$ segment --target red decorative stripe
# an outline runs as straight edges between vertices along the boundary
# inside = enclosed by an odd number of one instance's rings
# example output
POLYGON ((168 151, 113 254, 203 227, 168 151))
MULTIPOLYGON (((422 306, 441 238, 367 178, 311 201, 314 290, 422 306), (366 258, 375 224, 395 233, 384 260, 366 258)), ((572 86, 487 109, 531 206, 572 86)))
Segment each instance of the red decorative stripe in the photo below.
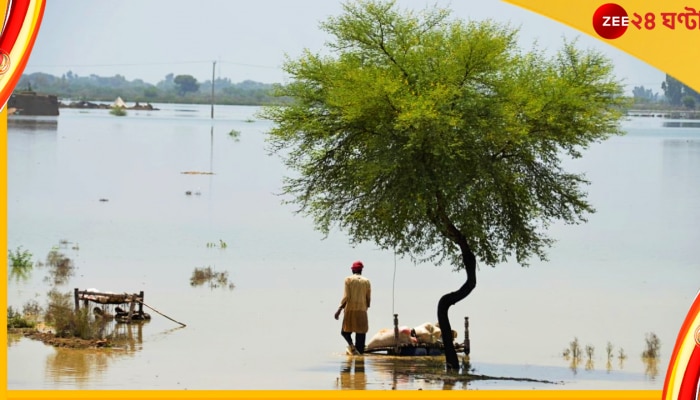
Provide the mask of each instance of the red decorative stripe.
POLYGON ((28 11, 31 0, 12 0, 8 18, 0 39, 0 49, 6 53, 9 54, 16 42, 20 31, 25 21, 26 15, 28 11))
POLYGON ((690 358, 680 386, 678 400, 697 400, 697 392, 698 382, 700 382, 700 346, 695 346, 690 358))
MULTIPOLYGON (((681 378, 685 383, 685 377, 691 375, 690 365, 695 364, 695 374, 700 370, 700 354, 696 355, 698 347, 695 348, 689 364, 685 369, 683 365, 678 365, 678 358, 682 344, 688 336, 694 336, 696 328, 693 323, 697 315, 700 315, 700 292, 698 292, 680 329, 669 363, 663 387, 663 399, 668 399, 671 394, 669 391, 672 384, 678 385, 681 378), (676 379, 671 383, 671 375, 674 370, 676 373, 676 379), (694 361, 692 357, 695 357, 694 361)), ((692 397, 686 397, 680 396, 677 400, 685 399, 692 400, 696 400, 697 393, 694 392, 697 386, 692 387, 693 392, 692 397)), ((697 374, 695 376, 695 385, 697 385, 697 374)))

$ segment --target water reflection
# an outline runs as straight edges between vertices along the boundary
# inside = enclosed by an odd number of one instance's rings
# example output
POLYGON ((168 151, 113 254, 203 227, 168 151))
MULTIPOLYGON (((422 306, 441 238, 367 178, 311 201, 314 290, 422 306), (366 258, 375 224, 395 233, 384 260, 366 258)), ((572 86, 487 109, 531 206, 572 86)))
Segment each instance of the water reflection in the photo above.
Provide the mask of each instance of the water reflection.
POLYGON ((624 362, 627 357, 623 349, 621 348, 619 351, 618 357, 619 363, 619 368, 621 371, 624 367, 624 362))
POLYGON ((655 380, 659 373, 658 364, 659 361, 658 357, 642 357, 642 360, 645 366, 645 376, 651 380, 655 380))
POLYGON ((594 347, 591 345, 586 345, 586 349, 587 359, 585 367, 586 372, 587 371, 591 371, 595 369, 594 362, 593 363, 594 347))
POLYGON ((392 390, 418 387, 422 389, 441 389, 445 390, 460 389, 467 389, 469 380, 478 379, 489 379, 489 377, 469 374, 473 370, 466 356, 462 361, 462 367, 460 372, 446 373, 444 356, 385 356, 381 355, 365 357, 370 369, 378 374, 381 382, 390 382, 392 390))
POLYGON ((126 357, 133 357, 137 351, 142 350, 143 338, 143 328, 144 322, 128 324, 111 322, 102 327, 110 332, 106 335, 114 345, 109 348, 101 348, 79 349, 56 347, 55 352, 46 358, 46 377, 56 383, 65 383, 74 384, 78 387, 82 387, 106 372, 111 363, 126 357))
POLYGON ((104 326, 111 326, 112 330, 107 336, 113 344, 113 348, 119 348, 134 352, 142 349, 143 339, 143 326, 148 324, 149 320, 142 320, 130 323, 108 322, 104 326))
POLYGON ((54 354, 49 355, 46 359, 45 371, 46 377, 56 383, 69 383, 76 384, 77 387, 82 387, 95 378, 103 375, 107 370, 111 362, 133 354, 121 351, 112 351, 100 349, 68 349, 57 347, 54 354))
POLYGON ((76 267, 72 258, 67 256, 63 251, 68 249, 72 250, 75 255, 79 249, 79 245, 61 238, 58 245, 54 245, 48 253, 44 262, 38 261, 35 265, 40 268, 47 267, 47 273, 44 278, 44 282, 51 283, 53 287, 64 285, 74 276, 76 267))
MULTIPOLYGON (((564 350, 562 354, 563 358, 569 363, 568 368, 576 375, 584 357, 581 351, 577 337, 570 343, 570 347, 564 350)), ((595 371, 594 352, 594 347, 591 345, 586 345, 585 348, 586 357, 584 365, 584 369, 587 371, 595 371)), ((614 356, 613 352, 614 348, 612 343, 608 342, 606 348, 606 363, 605 368, 607 373, 610 373, 613 369, 613 360, 614 356)), ((627 357, 624 351, 621 347, 618 352, 619 370, 624 369, 624 361, 627 357)))
POLYGON ((673 128, 684 128, 688 127, 693 128, 700 128, 700 122, 698 121, 666 121, 662 123, 663 128, 664 127, 673 128))
POLYGON ((339 383, 341 389, 364 390, 367 389, 367 377, 365 373, 365 357, 349 357, 343 362, 340 374, 339 383))
POLYGON ((569 361, 569 367, 575 376, 577 374, 579 365, 580 365, 581 361, 581 357, 577 356, 573 356, 568 355, 564 356, 565 360, 569 361))
POLYGON ((658 374, 658 361, 660 353, 660 349, 661 343, 659 337, 655 333, 651 332, 646 334, 645 340, 646 344, 645 349, 642 354, 642 360, 645 365, 645 374, 649 379, 654 380, 658 374))
POLYGON ((29 268, 21 266, 10 265, 10 273, 8 278, 8 282, 21 283, 27 282, 31 276, 31 270, 32 272, 31 265, 29 268))
POLYGON ((22 334, 13 333, 9 333, 8 331, 7 338, 7 346, 10 347, 20 342, 22 338, 22 334))
POLYGON ((667 148, 673 148, 671 149, 680 148, 700 148, 700 140, 681 138, 683 139, 667 139, 663 141, 664 150, 667 150, 667 148))
POLYGON ((57 117, 24 116, 13 116, 7 118, 7 123, 8 129, 25 130, 31 131, 40 130, 57 130, 58 122, 57 117))
POLYGON ((578 367, 581 361, 581 350, 578 339, 576 336, 573 341, 570 342, 569 347, 564 350, 562 355, 565 360, 570 362, 569 367, 576 376, 578 369, 578 367))

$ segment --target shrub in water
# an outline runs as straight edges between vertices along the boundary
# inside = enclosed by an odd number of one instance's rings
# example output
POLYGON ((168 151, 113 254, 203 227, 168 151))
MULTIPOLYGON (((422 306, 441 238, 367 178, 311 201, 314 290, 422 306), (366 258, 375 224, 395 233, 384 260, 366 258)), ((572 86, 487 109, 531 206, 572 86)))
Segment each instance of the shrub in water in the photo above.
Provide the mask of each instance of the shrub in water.
POLYGON ((645 338, 646 344, 646 348, 642 354, 642 358, 655 358, 659 357, 660 351, 660 340, 655 333, 648 333, 645 338))
POLYGON ((126 116, 127 114, 126 110, 122 107, 114 107, 110 109, 110 114, 111 114, 115 116, 126 116))
POLYGON ((45 321, 54 327, 56 337, 77 337, 83 339, 93 339, 98 337, 99 333, 99 323, 92 320, 88 308, 84 307, 75 312, 71 293, 61 293, 57 290, 53 290, 48 293, 49 302, 45 316, 45 321))
POLYGON ((35 327, 36 323, 26 318, 21 314, 17 311, 14 310, 12 306, 8 306, 7 311, 7 328, 31 328, 35 327))
POLYGON ((8 256, 10 263, 11 268, 31 269, 32 263, 31 259, 33 254, 27 250, 22 250, 22 246, 18 246, 14 251, 10 250, 8 252, 8 256))
POLYGON ((22 246, 20 246, 13 251, 8 249, 8 258, 10 270, 10 278, 13 278, 18 281, 28 279, 29 275, 33 266, 32 257, 32 253, 27 250, 22 250, 22 246))

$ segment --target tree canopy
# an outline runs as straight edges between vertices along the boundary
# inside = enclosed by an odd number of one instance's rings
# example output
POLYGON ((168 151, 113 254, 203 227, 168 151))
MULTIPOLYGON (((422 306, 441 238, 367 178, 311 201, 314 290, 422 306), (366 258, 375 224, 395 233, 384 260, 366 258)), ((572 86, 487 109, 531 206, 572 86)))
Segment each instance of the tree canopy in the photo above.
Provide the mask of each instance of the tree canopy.
POLYGON ((587 183, 584 176, 563 171, 561 157, 578 157, 589 144, 621 132, 618 125, 624 100, 622 87, 612 74, 613 64, 598 52, 576 48, 575 43, 565 43, 555 56, 547 57, 540 50, 521 51, 516 44, 517 29, 490 21, 464 21, 451 18, 448 10, 435 7, 419 12, 399 10, 393 2, 364 1, 343 3, 343 15, 329 18, 321 28, 333 36, 325 55, 306 50, 299 58, 288 58, 283 68, 293 79, 276 93, 296 100, 291 105, 266 108, 263 115, 275 123, 268 136, 272 151, 283 155, 287 166, 295 173, 285 178, 283 190, 302 212, 314 218, 317 228, 326 233, 335 225, 347 231, 353 243, 368 241, 419 261, 450 261, 456 269, 464 268, 464 250, 458 237, 462 236, 475 256, 491 266, 513 256, 524 265, 531 256, 546 258, 544 251, 552 242, 545 229, 554 219, 572 223, 585 222, 585 213, 594 211, 580 186, 587 183))
POLYGON ((678 106, 683 105, 689 108, 694 108, 695 101, 700 101, 700 94, 696 91, 682 82, 667 74, 666 73, 666 78, 661 87, 666 97, 671 105, 678 106), (689 107, 689 103, 693 105, 693 107, 689 107))
POLYGON ((189 92, 197 92, 199 89, 199 84, 196 79, 191 75, 176 75, 173 81, 176 86, 177 84, 178 92, 181 96, 189 92))

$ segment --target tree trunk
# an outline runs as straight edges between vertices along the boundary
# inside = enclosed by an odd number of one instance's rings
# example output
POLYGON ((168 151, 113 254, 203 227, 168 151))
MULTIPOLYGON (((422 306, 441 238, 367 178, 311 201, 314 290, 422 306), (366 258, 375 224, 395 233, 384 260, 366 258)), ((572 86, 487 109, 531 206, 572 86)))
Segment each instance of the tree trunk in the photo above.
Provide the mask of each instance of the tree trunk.
POLYGON ((449 217, 446 211, 445 202, 441 192, 436 191, 435 195, 436 203, 436 208, 428 211, 428 217, 443 234, 457 245, 460 249, 462 257, 462 262, 466 271, 467 277, 466 282, 456 291, 445 294, 438 302, 437 315, 444 347, 446 366, 448 370, 459 370, 459 362, 454 345, 454 339, 448 316, 449 307, 467 297, 476 286, 476 257, 468 243, 466 236, 457 228, 449 217))
POLYGON ((459 360, 454 345, 454 340, 451 327, 448 316, 448 311, 451 306, 456 303, 467 297, 476 286, 476 259, 474 255, 463 236, 459 235, 460 236, 458 244, 462 253, 463 262, 467 275, 467 281, 456 291, 448 293, 441 297, 438 304, 437 315, 443 341, 445 354, 446 366, 448 370, 459 370, 459 360))

